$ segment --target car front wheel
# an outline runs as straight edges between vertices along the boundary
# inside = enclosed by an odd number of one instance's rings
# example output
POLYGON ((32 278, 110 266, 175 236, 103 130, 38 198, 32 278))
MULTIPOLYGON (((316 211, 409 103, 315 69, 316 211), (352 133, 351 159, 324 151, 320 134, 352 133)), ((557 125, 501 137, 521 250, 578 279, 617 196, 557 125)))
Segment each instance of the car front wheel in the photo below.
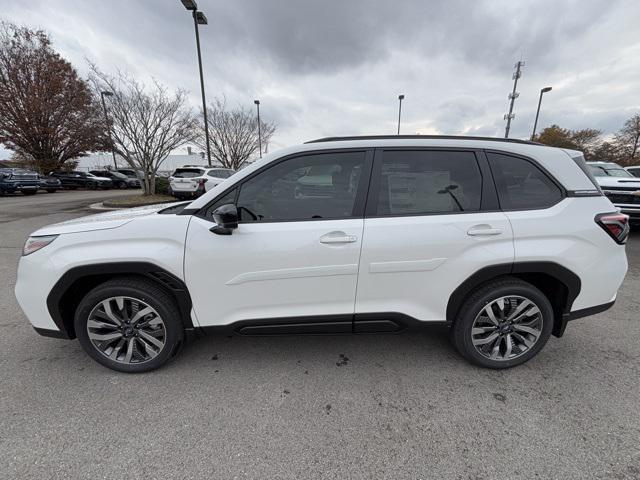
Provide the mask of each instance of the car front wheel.
POLYGON ((143 279, 131 278, 118 278, 104 283, 96 287, 85 296, 76 310, 74 326, 81 345, 88 355, 101 364, 114 370, 131 373, 144 372, 158 368, 176 355, 183 342, 184 333, 178 310, 172 297, 152 283, 143 279))
POLYGON ((467 360, 479 366, 497 369, 507 368, 522 364, 534 357, 544 346, 549 338, 553 325, 553 309, 547 297, 533 285, 515 278, 503 278, 489 283, 472 293, 460 309, 451 331, 452 340, 456 348, 467 360))

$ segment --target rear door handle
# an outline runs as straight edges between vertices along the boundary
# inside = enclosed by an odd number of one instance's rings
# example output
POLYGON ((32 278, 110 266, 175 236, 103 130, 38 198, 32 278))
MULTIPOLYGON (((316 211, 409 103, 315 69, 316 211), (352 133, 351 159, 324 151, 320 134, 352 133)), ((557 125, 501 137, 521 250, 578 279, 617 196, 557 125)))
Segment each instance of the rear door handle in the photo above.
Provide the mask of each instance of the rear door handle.
POLYGON ((357 236, 353 235, 348 235, 343 232, 330 232, 320 237, 320 243, 327 244, 336 244, 353 243, 357 241, 357 236))
POLYGON ((500 235, 505 231, 501 228, 494 228, 489 225, 477 225, 471 228, 466 232, 470 236, 489 236, 500 235))

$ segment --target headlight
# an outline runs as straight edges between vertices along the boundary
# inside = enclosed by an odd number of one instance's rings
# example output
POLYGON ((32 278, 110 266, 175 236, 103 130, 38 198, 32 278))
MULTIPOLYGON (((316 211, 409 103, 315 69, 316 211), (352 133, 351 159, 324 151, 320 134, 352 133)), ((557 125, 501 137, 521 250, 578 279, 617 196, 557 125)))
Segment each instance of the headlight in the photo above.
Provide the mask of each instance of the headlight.
POLYGON ((59 235, 50 235, 46 236, 41 236, 29 237, 25 243, 22 254, 24 256, 28 255, 37 251, 43 248, 48 245, 56 239, 59 235))

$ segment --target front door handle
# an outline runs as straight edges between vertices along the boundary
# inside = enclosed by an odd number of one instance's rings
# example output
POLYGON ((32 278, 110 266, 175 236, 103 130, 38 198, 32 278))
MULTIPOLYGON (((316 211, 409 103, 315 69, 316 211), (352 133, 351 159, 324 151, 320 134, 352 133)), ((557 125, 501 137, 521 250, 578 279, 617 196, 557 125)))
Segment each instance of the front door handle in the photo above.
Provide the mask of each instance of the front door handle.
POLYGON ((481 225, 477 225, 470 228, 466 233, 470 236, 489 236, 500 235, 505 231, 501 228, 494 228, 487 224, 483 224, 481 225))
POLYGON ((347 235, 346 233, 339 231, 331 232, 324 235, 320 238, 320 243, 327 244, 336 244, 353 243, 357 241, 357 236, 353 235, 347 235))

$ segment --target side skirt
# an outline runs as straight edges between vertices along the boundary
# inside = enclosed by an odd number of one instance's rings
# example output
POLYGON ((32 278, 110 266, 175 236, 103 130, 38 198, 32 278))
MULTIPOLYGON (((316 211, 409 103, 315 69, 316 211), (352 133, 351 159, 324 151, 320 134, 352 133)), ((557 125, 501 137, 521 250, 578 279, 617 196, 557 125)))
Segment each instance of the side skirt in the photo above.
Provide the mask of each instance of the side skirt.
POLYGON ((305 335, 371 334, 376 333, 398 333, 410 329, 417 329, 437 325, 450 325, 445 321, 421 321, 400 313, 390 312, 386 313, 377 313, 295 317, 260 319, 239 321, 229 325, 201 327, 199 331, 206 334, 215 334, 249 336, 305 335))

